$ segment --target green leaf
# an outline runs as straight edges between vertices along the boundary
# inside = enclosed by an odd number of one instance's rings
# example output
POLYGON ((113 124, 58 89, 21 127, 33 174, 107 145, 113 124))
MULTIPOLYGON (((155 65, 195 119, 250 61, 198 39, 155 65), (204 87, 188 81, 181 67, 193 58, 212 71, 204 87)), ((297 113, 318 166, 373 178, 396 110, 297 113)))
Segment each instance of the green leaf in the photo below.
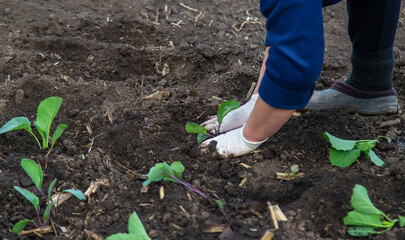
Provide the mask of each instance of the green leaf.
POLYGON ((354 149, 355 146, 358 141, 350 140, 346 140, 338 138, 332 135, 327 132, 324 132, 323 135, 326 140, 331 143, 332 147, 333 147, 338 150, 347 151, 354 149))
POLYGON ((399 223, 400 227, 404 227, 405 225, 405 217, 401 216, 399 216, 399 223))
POLYGON ((152 182, 164 180, 167 181, 171 181, 177 183, 179 183, 178 182, 165 174, 162 173, 168 173, 172 175, 175 175, 173 171, 170 166, 166 163, 165 162, 163 163, 159 163, 155 164, 155 166, 150 169, 148 174, 148 178, 147 180, 143 182, 143 186, 145 187, 149 185, 152 182))
POLYGON ((146 232, 144 227, 136 212, 133 212, 130 217, 128 223, 128 230, 129 234, 132 234, 138 238, 134 238, 134 239, 145 240, 151 240, 146 232))
POLYGON ((51 193, 54 186, 57 180, 56 177, 51 183, 48 188, 48 199, 51 199, 51 193))
POLYGON ((106 238, 105 240, 139 240, 134 234, 120 233, 116 233, 118 234, 114 234, 106 238))
POLYGON ((51 139, 52 143, 51 149, 53 148, 54 144, 59 137, 61 136, 64 131, 68 126, 69 125, 64 124, 60 124, 55 131, 51 139))
POLYGON ((43 174, 41 169, 36 163, 36 162, 30 159, 23 158, 21 161, 21 165, 22 167, 34 183, 39 190, 41 190, 43 181, 43 174))
POLYGON ((66 190, 61 191, 63 192, 70 193, 74 196, 80 200, 84 200, 86 199, 83 193, 81 193, 83 192, 77 189, 68 189, 66 190))
POLYGON ((9 121, 0 128, 0 134, 11 131, 17 130, 24 129, 31 133, 32 133, 31 124, 27 117, 15 117, 9 121))
POLYGON ((361 150, 357 149, 345 151, 334 149, 336 148, 332 147, 331 148, 329 152, 329 159, 332 165, 334 166, 343 167, 347 167, 354 163, 357 160, 361 153, 361 150))
POLYGON ((216 200, 216 202, 219 206, 222 210, 223 208, 226 203, 226 201, 224 200, 216 200))
POLYGON ((381 215, 382 213, 381 211, 374 206, 370 199, 366 188, 361 185, 358 184, 357 183, 353 189, 353 193, 351 197, 351 204, 353 208, 357 211, 361 213, 373 215, 381 215))
POLYGON ((38 210, 39 202, 39 200, 37 196, 31 192, 25 189, 21 188, 17 186, 14 186, 15 189, 21 194, 29 201, 30 201, 32 205, 33 205, 36 210, 38 210))
POLYGON ((365 152, 366 151, 371 150, 375 145, 375 140, 371 140, 371 141, 362 142, 358 142, 357 144, 357 148, 365 152))
POLYGON ((186 122, 186 127, 185 127, 187 132, 190 133, 199 133, 203 134, 208 135, 206 128, 194 123, 188 122, 187 124, 186 122))
POLYGON ((367 151, 367 155, 368 155, 370 159, 375 165, 380 166, 384 165, 384 161, 383 161, 376 155, 374 151, 370 149, 370 150, 367 151))
POLYGON ((379 233, 380 232, 375 231, 373 228, 361 226, 357 226, 359 227, 350 227, 348 230, 349 235, 357 237, 364 237, 379 233))
POLYGON ((222 121, 225 116, 231 111, 240 107, 240 103, 236 101, 228 101, 223 103, 222 103, 219 108, 217 112, 217 120, 220 125, 222 121))
POLYGON ((185 169, 181 162, 177 161, 173 162, 170 166, 173 171, 175 177, 179 179, 182 179, 182 173, 183 173, 185 169))
POLYGON ((48 218, 50 214, 50 212, 54 204, 54 202, 52 201, 49 203, 48 204, 46 208, 43 215, 43 219, 45 222, 48 218))
POLYGON ((14 225, 12 229, 12 232, 17 235, 21 232, 22 232, 24 228, 25 228, 27 224, 31 222, 31 220, 25 219, 23 220, 21 220, 14 225))
POLYGON ((36 121, 38 128, 42 130, 44 132, 45 140, 45 146, 42 147, 48 147, 48 139, 51 126, 52 123, 62 103, 62 98, 60 97, 49 97, 44 100, 39 104, 37 112, 37 116, 36 121))
POLYGON ((385 227, 381 220, 380 215, 373 215, 361 213, 355 210, 348 213, 346 217, 343 220, 345 225, 365 226, 375 229, 382 227, 385 227))
POLYGON ((209 136, 206 135, 202 133, 198 133, 197 136, 197 143, 199 144, 208 138, 209 136))
POLYGON ((298 173, 300 169, 299 170, 299 165, 293 165, 290 167, 291 173, 296 174, 298 173))

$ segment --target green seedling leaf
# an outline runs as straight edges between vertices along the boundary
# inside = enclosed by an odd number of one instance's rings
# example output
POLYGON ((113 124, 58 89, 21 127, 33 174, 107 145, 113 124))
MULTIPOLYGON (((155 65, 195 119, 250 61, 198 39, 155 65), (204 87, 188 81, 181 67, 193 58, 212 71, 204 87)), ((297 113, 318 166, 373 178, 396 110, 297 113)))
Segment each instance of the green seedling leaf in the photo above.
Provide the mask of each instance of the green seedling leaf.
POLYGON ((12 232, 17 235, 21 232, 22 232, 24 228, 25 228, 27 224, 31 222, 31 220, 25 219, 23 220, 21 220, 14 225, 12 229, 12 232))
POLYGON ((49 203, 48 204, 46 208, 43 215, 43 220, 46 221, 49 217, 51 210, 54 204, 54 202, 52 201, 49 203))
POLYGON ((48 147, 48 139, 51 125, 62 103, 62 98, 60 97, 49 97, 42 101, 38 107, 37 113, 36 124, 37 128, 39 128, 44 134, 45 139, 44 140, 44 144, 43 148, 48 147))
POLYGON ((69 125, 64 124, 60 124, 55 131, 51 139, 52 142, 51 149, 53 149, 54 144, 59 137, 61 136, 64 131, 68 126, 69 125))
POLYGON ((226 201, 224 200, 216 200, 216 202, 219 206, 222 210, 223 208, 226 203, 226 201))
POLYGON ((0 134, 11 131, 17 130, 24 129, 31 133, 32 133, 31 124, 27 117, 17 117, 12 119, 1 127, 0 130, 0 134))
POLYGON ((105 240, 138 240, 136 236, 132 234, 122 233, 116 233, 118 234, 114 234, 106 238, 105 240))
POLYGON ((231 111, 240 107, 240 103, 236 101, 229 101, 222 103, 219 108, 217 112, 217 120, 219 124, 221 124, 224 117, 231 111))
POLYGON ((371 150, 375 145, 376 141, 371 140, 371 141, 362 142, 358 142, 356 146, 358 146, 356 147, 364 152, 371 150))
MULTIPOLYGON (((178 183, 178 181, 177 181, 163 173, 168 173, 177 177, 178 176, 182 177, 181 176, 181 172, 173 172, 180 168, 179 163, 182 167, 183 166, 180 162, 176 161, 177 162, 172 163, 172 165, 175 164, 175 169, 173 169, 166 163, 159 163, 155 164, 155 166, 151 168, 148 174, 148 178, 147 180, 143 182, 143 187, 147 186, 152 182, 164 180, 173 182, 178 183)), ((184 171, 184 166, 183 169, 184 171)))
POLYGON ((181 162, 177 161, 175 162, 173 162, 170 166, 173 171, 175 177, 179 179, 182 179, 182 173, 184 172, 185 168, 182 164, 181 162))
POLYGON ((405 217, 401 216, 399 216, 399 223, 400 227, 404 227, 405 225, 405 217))
POLYGON ((51 196, 52 190, 57 180, 56 177, 51 183, 48 188, 48 199, 51 199, 51 196))
POLYGON ((360 226, 366 226, 375 229, 382 227, 385 227, 382 221, 381 220, 380 215, 373 215, 361 213, 355 210, 348 213, 346 217, 343 219, 345 225, 360 226))
POLYGON ((68 189, 66 190, 61 191, 63 192, 70 193, 74 196, 80 200, 84 200, 86 199, 83 193, 81 193, 83 192, 77 189, 68 189))
POLYGON ((189 122, 187 123, 186 124, 186 131, 189 133, 198 133, 208 135, 207 130, 203 127, 199 125, 194 123, 189 122))
POLYGON ((197 136, 197 143, 199 144, 208 138, 210 137, 201 133, 198 133, 197 136))
POLYGON ((299 166, 298 165, 294 165, 290 167, 291 173, 295 175, 296 174, 300 171, 299 166))
POLYGON ((136 237, 132 239, 146 240, 150 240, 150 238, 146 232, 144 227, 136 212, 133 212, 130 217, 128 223, 128 232, 136 237))
POLYGON ((151 240, 149 236, 147 234, 143 225, 138 216, 136 212, 133 212, 130 217, 128 223, 128 232, 130 233, 120 233, 114 234, 106 238, 106 240, 151 240))
POLYGON ((21 161, 21 165, 22 167, 28 175, 39 190, 41 190, 43 181, 43 174, 41 169, 36 163, 36 162, 30 159, 23 158, 21 161))
POLYGON ((350 150, 346 151, 338 150, 333 147, 332 146, 329 152, 329 159, 332 165, 334 166, 343 167, 347 167, 354 163, 361 154, 361 150, 359 149, 350 150))
POLYGON ((348 230, 349 235, 357 237, 364 237, 369 236, 374 234, 378 234, 380 232, 378 232, 372 228, 368 227, 359 226, 357 227, 350 227, 348 230))
POLYGON ((332 135, 327 132, 324 132, 323 135, 326 140, 330 143, 331 143, 332 147, 336 149, 337 150, 348 151, 354 149, 354 148, 356 145, 357 141, 351 140, 346 140, 338 138, 332 135))
POLYGON ((364 214, 375 215, 379 215, 383 214, 381 211, 374 206, 370 199, 366 188, 361 185, 358 184, 357 183, 353 189, 353 193, 351 199, 351 204, 354 209, 359 212, 364 214))
POLYGON ((28 200, 34 207, 38 212, 39 201, 38 197, 36 195, 29 191, 25 189, 21 188, 17 186, 14 186, 14 188, 28 200))
POLYGON ((384 165, 384 161, 383 161, 376 155, 374 151, 370 149, 366 153, 365 151, 366 156, 370 157, 369 158, 375 165, 380 166, 384 165))

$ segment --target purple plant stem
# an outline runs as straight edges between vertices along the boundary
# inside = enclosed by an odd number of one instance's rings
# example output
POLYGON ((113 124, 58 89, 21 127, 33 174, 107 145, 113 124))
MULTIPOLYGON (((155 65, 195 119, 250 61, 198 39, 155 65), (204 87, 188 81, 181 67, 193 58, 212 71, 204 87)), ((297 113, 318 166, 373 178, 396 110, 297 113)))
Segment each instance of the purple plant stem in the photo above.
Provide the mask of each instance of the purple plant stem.
POLYGON ((181 184, 187 188, 198 194, 203 197, 207 199, 215 201, 214 199, 206 195, 194 186, 189 183, 183 181, 168 173, 164 172, 161 174, 165 174, 169 176, 180 183, 181 184))
POLYGON ((41 218, 39 213, 40 212, 36 210, 37 215, 39 220, 40 226, 41 227, 42 227, 42 223, 41 218))

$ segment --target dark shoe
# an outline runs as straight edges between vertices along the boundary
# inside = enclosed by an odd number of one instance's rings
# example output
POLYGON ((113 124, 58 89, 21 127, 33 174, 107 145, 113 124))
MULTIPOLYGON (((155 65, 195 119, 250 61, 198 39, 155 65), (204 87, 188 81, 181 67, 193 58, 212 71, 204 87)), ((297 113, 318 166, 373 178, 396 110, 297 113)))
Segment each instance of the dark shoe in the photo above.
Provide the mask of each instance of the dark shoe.
POLYGON ((302 110, 318 110, 338 108, 343 109, 349 112, 353 112, 370 115, 387 114, 394 114, 398 113, 398 104, 395 90, 393 88, 389 90, 368 92, 354 88, 342 82, 335 82, 330 89, 319 91, 315 91, 306 107, 302 110))

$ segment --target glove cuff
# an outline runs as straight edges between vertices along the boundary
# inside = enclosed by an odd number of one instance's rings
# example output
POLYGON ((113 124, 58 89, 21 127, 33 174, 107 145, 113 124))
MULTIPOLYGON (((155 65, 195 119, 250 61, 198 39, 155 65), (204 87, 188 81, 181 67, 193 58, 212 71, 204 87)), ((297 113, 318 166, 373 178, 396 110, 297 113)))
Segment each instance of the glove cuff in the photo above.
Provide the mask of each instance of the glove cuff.
POLYGON ((249 148, 253 150, 257 148, 257 147, 263 143, 269 139, 267 137, 265 140, 258 142, 254 142, 246 140, 246 139, 243 135, 243 130, 246 124, 246 122, 241 129, 240 135, 243 143, 249 148))

